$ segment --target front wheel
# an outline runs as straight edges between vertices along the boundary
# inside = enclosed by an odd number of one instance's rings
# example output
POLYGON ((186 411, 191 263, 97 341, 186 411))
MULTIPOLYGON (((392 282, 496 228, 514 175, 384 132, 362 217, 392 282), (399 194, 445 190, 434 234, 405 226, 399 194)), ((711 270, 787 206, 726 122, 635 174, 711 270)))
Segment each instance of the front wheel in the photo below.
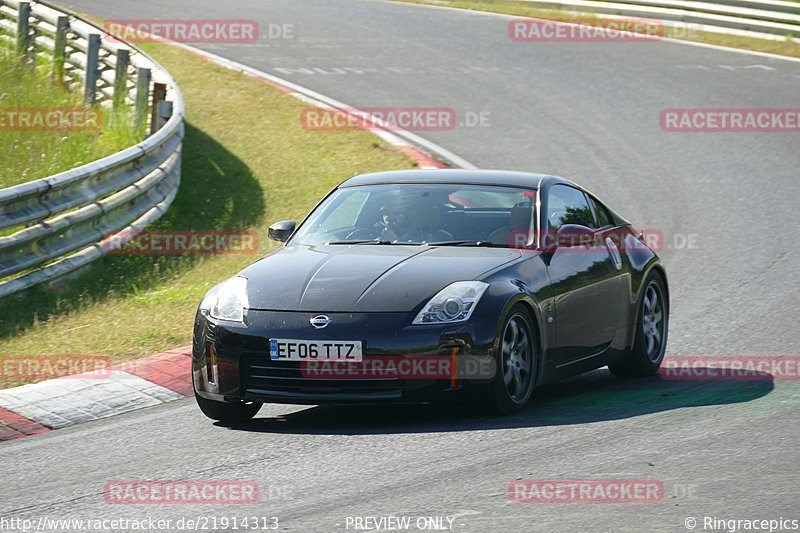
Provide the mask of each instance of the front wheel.
POLYGON ((210 419, 226 423, 244 422, 253 418, 261 408, 262 404, 253 402, 249 403, 239 401, 237 402, 222 402, 203 398, 195 393, 196 400, 202 412, 210 419))
POLYGON ((497 372, 491 387, 491 394, 495 411, 504 414, 512 414, 524 408, 531 397, 536 377, 536 367, 537 341, 533 327, 527 311, 523 305, 518 304, 512 308, 504 324, 495 359, 497 372))
POLYGON ((620 362, 609 365, 611 372, 619 377, 635 377, 648 376, 657 373, 663 360, 667 340, 669 307, 664 283, 662 277, 657 273, 653 272, 648 276, 644 288, 638 314, 633 348, 627 357, 620 362))

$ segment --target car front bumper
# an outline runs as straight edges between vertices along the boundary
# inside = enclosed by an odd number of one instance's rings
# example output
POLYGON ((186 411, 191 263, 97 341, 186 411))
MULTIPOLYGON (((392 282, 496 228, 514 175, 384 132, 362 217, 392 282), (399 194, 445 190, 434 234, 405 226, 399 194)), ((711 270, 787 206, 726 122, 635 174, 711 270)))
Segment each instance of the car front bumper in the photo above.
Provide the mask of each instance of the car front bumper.
POLYGON ((474 316, 466 322, 440 325, 410 325, 414 315, 410 313, 326 313, 331 319, 330 325, 322 330, 310 326, 310 319, 320 313, 248 310, 246 324, 216 320, 200 309, 195 320, 192 367, 196 393, 205 398, 220 401, 240 400, 273 403, 314 404, 331 403, 410 402, 429 401, 463 388, 469 383, 486 382, 485 368, 494 369, 493 355, 498 325, 498 316, 474 316), (458 358, 461 363, 466 359, 484 362, 484 372, 471 376, 460 374, 444 379, 438 374, 433 378, 418 374, 401 374, 390 376, 367 374, 329 375, 322 379, 311 377, 299 361, 271 361, 269 345, 269 338, 298 339, 313 341, 362 341, 364 360, 408 360, 458 358))

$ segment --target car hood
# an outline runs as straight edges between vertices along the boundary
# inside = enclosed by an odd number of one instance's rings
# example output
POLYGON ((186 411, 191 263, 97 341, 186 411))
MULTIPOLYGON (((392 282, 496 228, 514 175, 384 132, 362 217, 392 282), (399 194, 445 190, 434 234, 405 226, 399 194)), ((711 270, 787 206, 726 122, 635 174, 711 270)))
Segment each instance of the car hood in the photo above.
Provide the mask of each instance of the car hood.
POLYGON ((472 280, 521 256, 519 251, 502 248, 433 247, 389 245, 341 245, 321 246, 291 245, 278 250, 247 267, 239 274, 248 278, 248 307, 252 309, 321 312, 409 312, 420 306, 440 290, 455 281, 472 280))

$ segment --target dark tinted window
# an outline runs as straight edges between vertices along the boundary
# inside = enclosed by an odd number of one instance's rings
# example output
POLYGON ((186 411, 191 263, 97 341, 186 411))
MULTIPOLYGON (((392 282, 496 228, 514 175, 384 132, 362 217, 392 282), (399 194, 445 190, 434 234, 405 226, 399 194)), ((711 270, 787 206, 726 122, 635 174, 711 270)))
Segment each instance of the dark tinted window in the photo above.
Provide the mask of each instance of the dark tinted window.
POLYGON ((563 185, 556 185, 551 188, 549 195, 547 217, 549 223, 552 229, 556 230, 565 224, 577 224, 586 226, 592 228, 595 226, 593 218, 585 196, 583 192, 571 187, 563 185))
POLYGON ((327 242, 350 241, 387 241, 400 244, 414 244, 462 240, 489 241, 501 247, 516 244, 518 238, 526 243, 534 228, 534 208, 537 194, 535 190, 500 186, 452 184, 421 184, 410 183, 366 185, 339 188, 327 197, 298 229, 291 242, 317 246, 327 242))
POLYGON ((589 195, 589 200, 592 204, 598 221, 598 228, 602 228, 604 227, 613 225, 612 220, 605 207, 596 200, 589 195))

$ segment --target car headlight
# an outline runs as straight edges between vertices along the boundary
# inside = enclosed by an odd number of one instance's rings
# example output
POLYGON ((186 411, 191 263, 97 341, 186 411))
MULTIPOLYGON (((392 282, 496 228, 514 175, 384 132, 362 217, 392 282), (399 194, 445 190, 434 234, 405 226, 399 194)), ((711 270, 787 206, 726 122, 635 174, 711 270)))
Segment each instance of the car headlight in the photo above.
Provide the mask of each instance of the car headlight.
POLYGON ((413 324, 423 324, 446 323, 464 321, 469 318, 482 295, 488 286, 488 283, 477 281, 459 281, 451 284, 432 297, 414 319, 413 324))
POLYGON ((201 304, 201 307, 206 306, 211 317, 218 319, 239 322, 244 322, 244 309, 248 306, 247 295, 247 278, 237 276, 229 279, 217 286, 208 293, 201 304))

